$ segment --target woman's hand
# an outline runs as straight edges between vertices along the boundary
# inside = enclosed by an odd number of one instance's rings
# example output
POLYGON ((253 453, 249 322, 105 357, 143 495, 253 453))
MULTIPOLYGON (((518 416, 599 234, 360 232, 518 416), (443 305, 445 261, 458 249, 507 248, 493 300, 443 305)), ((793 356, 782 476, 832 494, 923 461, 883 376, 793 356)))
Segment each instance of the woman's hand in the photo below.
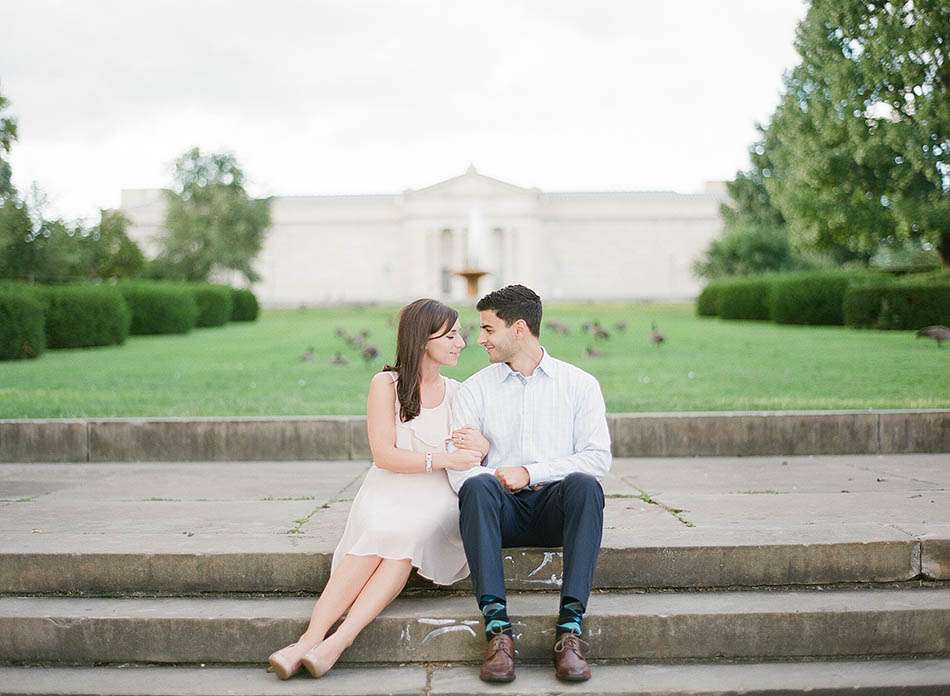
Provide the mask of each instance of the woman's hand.
POLYGON ((478 429, 466 426, 452 433, 450 440, 455 447, 478 451, 483 459, 490 451, 490 443, 478 429))
POLYGON ((480 465, 482 456, 478 451, 467 449, 458 449, 453 452, 442 455, 444 464, 443 468, 459 471, 463 471, 480 465))

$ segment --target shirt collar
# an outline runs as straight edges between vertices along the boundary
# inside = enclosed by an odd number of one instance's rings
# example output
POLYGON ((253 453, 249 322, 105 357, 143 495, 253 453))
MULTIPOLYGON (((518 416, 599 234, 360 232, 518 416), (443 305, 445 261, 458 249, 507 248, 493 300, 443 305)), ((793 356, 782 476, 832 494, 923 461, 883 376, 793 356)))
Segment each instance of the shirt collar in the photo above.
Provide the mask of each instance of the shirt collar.
MULTIPOLYGON (((554 360, 542 345, 542 357, 536 369, 540 369, 546 376, 553 377, 556 369, 555 358, 554 360)), ((503 382, 509 377, 514 374, 520 374, 515 371, 506 363, 501 363, 501 369, 499 369, 499 381, 503 382)))

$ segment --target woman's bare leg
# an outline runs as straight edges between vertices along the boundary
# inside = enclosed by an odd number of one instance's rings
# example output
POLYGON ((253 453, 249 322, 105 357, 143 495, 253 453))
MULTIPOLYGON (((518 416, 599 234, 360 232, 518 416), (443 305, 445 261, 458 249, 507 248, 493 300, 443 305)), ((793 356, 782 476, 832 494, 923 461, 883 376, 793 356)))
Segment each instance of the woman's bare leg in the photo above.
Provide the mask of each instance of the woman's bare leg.
POLYGON ((294 644, 287 646, 271 655, 268 660, 281 678, 286 678, 299 667, 301 659, 306 652, 322 641, 330 627, 345 613, 376 570, 382 560, 379 556, 361 556, 346 554, 329 578, 327 584, 314 606, 307 629, 294 644))
POLYGON ((411 563, 408 559, 400 560, 383 559, 351 605, 345 619, 335 632, 310 651, 307 661, 311 661, 320 675, 330 669, 345 649, 350 646, 362 629, 375 619, 384 608, 389 605, 405 586, 412 568, 411 563))
POLYGON ((328 580, 313 609, 309 624, 299 642, 306 643, 310 646, 323 640, 328 630, 350 607, 383 561, 380 556, 361 556, 346 554, 328 580))

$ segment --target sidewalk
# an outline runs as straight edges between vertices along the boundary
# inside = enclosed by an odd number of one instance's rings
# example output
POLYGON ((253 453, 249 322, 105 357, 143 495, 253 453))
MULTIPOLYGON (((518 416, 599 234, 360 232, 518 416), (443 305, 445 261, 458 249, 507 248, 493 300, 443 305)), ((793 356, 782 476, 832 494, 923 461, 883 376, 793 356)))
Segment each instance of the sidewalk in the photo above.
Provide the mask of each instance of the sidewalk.
MULTIPOLYGON (((2 464, 0 475, 0 592, 86 592, 319 591, 328 575, 330 557, 368 462, 285 462, 66 464, 2 464)), ((910 580, 921 575, 935 579, 950 579, 950 456, 920 454, 782 457, 616 459, 608 479, 603 548, 597 583, 600 587, 722 587, 910 580)), ((561 554, 528 550, 511 553, 512 578, 524 589, 557 589, 561 554)))

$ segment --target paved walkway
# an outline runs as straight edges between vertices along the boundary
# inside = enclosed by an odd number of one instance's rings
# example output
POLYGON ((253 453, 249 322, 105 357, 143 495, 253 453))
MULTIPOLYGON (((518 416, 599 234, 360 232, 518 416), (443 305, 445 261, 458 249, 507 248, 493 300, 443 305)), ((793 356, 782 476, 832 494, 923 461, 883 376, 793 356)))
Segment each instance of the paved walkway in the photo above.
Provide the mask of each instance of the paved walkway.
MULTIPOLYGON (((273 551, 331 553, 368 462, 278 462, 65 464, 0 464, 0 553, 61 553, 194 552, 207 553, 273 551)), ((792 457, 616 459, 607 482, 604 548, 657 547, 739 544, 869 541, 950 540, 950 455, 841 455, 792 457)))

